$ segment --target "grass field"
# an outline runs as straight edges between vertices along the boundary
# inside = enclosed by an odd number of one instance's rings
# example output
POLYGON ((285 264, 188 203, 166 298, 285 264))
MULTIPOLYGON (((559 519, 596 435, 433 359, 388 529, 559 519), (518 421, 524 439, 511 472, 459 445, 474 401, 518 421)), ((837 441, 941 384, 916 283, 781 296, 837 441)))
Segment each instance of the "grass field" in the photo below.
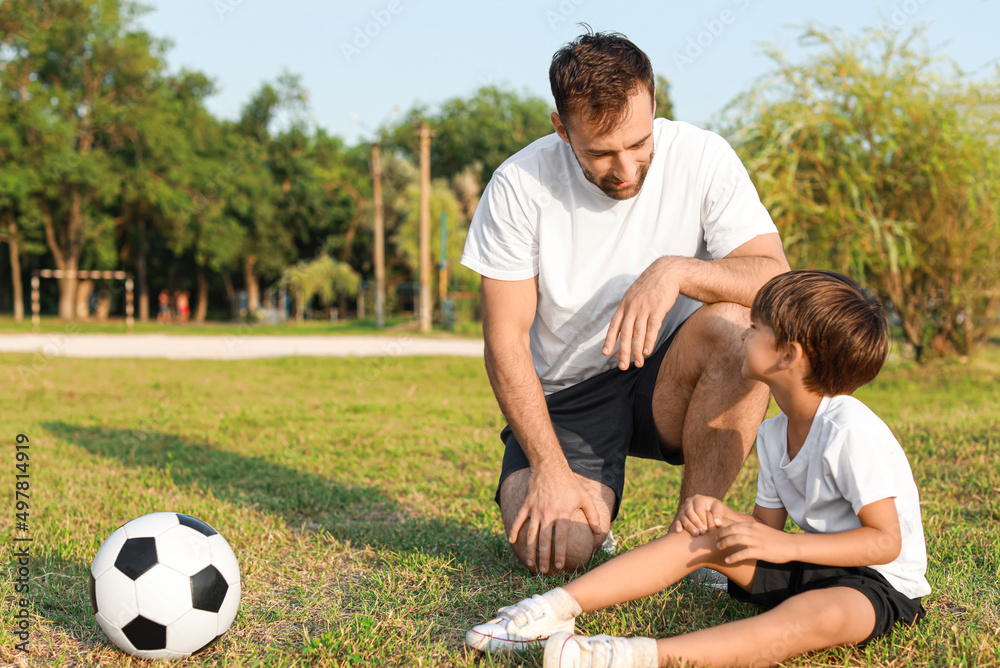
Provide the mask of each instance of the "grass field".
MULTIPOLYGON (((0 664, 42 666, 148 666, 117 651, 104 638, 90 613, 87 572, 98 546, 117 526, 144 513, 171 509, 201 518, 222 532, 240 557, 244 590, 242 608, 231 631, 205 654, 175 666, 539 666, 539 655, 493 659, 465 652, 464 629, 489 617, 496 608, 564 581, 532 577, 520 570, 506 545, 492 498, 501 452, 497 435, 503 423, 479 360, 450 358, 290 359, 237 362, 108 361, 50 358, 36 366, 31 355, 0 355, 0 437, 8 443, 4 490, 9 507, 0 516, 5 545, 14 545, 14 438, 20 432, 31 438, 31 654, 16 653, 13 629, 14 590, 9 578, 2 583, 4 614, 0 637, 0 664)), ((788 666, 1000 666, 1000 348, 991 347, 971 363, 891 364, 873 385, 857 393, 891 425, 907 451, 921 490, 933 594, 924 601, 930 616, 916 629, 903 630, 861 649, 835 649, 789 661, 788 666)), ((660 636, 674 634, 753 614, 753 610, 684 581, 654 597, 585 616, 578 623, 583 632, 660 636)), ((634 547, 662 533, 676 503, 680 471, 649 462, 630 462, 624 502, 614 531, 622 548, 634 547)), ((727 500, 744 509, 752 505, 757 460, 752 456, 727 500)))

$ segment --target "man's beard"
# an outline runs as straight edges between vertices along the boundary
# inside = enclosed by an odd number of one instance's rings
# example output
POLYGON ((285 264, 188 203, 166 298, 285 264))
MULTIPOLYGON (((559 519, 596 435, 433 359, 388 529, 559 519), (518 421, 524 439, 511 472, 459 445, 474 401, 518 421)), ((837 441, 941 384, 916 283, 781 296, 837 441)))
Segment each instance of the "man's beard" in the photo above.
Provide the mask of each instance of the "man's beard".
POLYGON ((637 168, 637 172, 632 185, 626 188, 619 188, 616 186, 617 182, 612 180, 599 178, 595 173, 587 169, 577 160, 586 178, 601 190, 604 194, 613 199, 618 200, 627 200, 637 195, 641 189, 647 174, 654 154, 651 150, 648 162, 641 165, 637 168))

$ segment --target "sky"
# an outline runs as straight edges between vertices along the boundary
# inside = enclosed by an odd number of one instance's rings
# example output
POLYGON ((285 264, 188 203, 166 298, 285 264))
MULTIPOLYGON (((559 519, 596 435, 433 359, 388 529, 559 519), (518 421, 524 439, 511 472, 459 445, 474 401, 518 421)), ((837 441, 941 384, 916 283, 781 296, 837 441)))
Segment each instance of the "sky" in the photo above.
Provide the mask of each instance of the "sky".
POLYGON ((676 118, 705 127, 733 99, 774 66, 761 50, 764 44, 779 45, 794 62, 809 55, 796 41, 803 25, 812 22, 857 34, 866 28, 895 27, 905 32, 923 24, 933 52, 952 57, 964 71, 987 75, 1000 64, 1000 0, 836 0, 817 3, 787 0, 708 0, 700 2, 637 0, 465 0, 144 0, 153 10, 140 19, 140 25, 153 35, 173 42, 166 54, 168 72, 187 68, 204 72, 215 80, 219 91, 206 104, 215 115, 233 119, 256 89, 287 71, 301 76, 310 97, 307 120, 352 144, 372 136, 376 128, 419 104, 431 108, 454 97, 468 97, 487 84, 551 100, 547 74, 553 52, 581 33, 580 21, 598 30, 622 32, 648 54, 656 72, 669 78, 676 118))

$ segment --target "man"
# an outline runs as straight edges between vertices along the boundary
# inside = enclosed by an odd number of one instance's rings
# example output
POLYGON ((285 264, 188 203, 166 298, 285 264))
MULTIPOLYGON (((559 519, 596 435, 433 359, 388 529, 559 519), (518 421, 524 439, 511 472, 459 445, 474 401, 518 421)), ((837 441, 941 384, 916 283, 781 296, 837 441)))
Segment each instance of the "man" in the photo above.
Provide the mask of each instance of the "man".
POLYGON ((496 169, 472 221, 462 263, 481 274, 487 372, 508 426, 500 435, 506 446, 497 497, 507 534, 519 559, 534 573, 554 573, 581 568, 606 538, 621 501, 626 454, 685 465, 679 503, 696 493, 722 498, 747 457, 768 402, 767 386, 742 379, 741 333, 749 323, 748 309, 759 286, 788 268, 777 231, 735 153, 722 138, 688 125, 655 118, 654 77, 648 57, 621 34, 587 33, 555 53, 549 72, 557 110, 550 116, 556 132, 529 145, 496 169))

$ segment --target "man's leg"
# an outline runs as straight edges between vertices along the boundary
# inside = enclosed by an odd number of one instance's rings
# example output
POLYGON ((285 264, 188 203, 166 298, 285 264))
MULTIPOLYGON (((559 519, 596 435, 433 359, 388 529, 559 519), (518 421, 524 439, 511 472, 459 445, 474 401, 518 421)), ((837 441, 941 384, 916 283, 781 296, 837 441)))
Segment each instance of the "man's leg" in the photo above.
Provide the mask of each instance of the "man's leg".
MULTIPOLYGON (((564 568, 560 570, 555 569, 552 563, 547 564, 544 573, 549 575, 580 570, 588 564, 594 552, 603 542, 610 528, 611 516, 615 501, 615 492, 609 487, 574 473, 579 481, 595 500, 599 515, 602 531, 599 535, 592 532, 581 510, 576 511, 571 520, 564 568)), ((510 528, 526 498, 528 493, 531 472, 531 468, 524 468, 510 474, 501 485, 499 493, 500 506, 505 529, 505 535, 509 535, 510 528)), ((526 530, 523 526, 517 541, 512 546, 516 555, 522 563, 527 563, 526 530)), ((535 574, 540 572, 541 564, 536 563, 528 569, 535 574)))
POLYGON ((682 449, 684 457, 684 469, 679 504, 695 493, 722 498, 729 489, 749 453, 768 405, 769 393, 766 384, 742 378, 742 334, 749 325, 749 309, 732 303, 705 304, 687 320, 677 333, 661 364, 653 394, 653 416, 664 451, 682 449))

